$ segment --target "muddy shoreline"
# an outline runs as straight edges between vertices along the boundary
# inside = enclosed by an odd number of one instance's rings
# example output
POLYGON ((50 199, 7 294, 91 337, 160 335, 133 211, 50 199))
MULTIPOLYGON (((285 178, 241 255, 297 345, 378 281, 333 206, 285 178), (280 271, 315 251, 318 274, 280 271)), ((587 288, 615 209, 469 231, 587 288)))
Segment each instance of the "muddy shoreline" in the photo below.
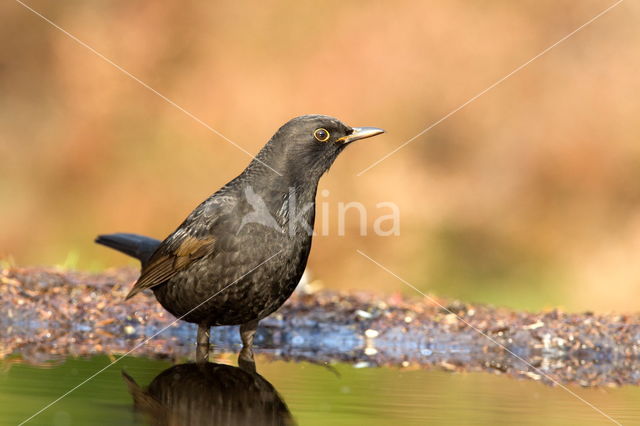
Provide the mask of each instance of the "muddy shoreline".
MULTIPOLYGON (((297 292, 277 313, 262 321, 256 338, 257 352, 269 358, 326 364, 341 362, 360 367, 391 366, 401 368, 435 368, 453 371, 485 371, 545 382, 574 383, 583 386, 617 386, 625 384, 640 384, 640 315, 566 313, 556 310, 539 313, 519 312, 487 306, 437 299, 444 309, 426 298, 407 298, 359 293, 353 294, 319 291, 312 293, 297 292)), ((115 356, 126 353, 161 330, 166 329, 133 351, 129 355, 182 360, 193 357, 196 329, 194 325, 178 322, 160 307, 151 294, 142 294, 125 303, 124 297, 138 273, 132 269, 110 270, 97 274, 42 268, 6 268, 0 272, 0 359, 37 364, 46 364, 72 356, 82 357, 103 354, 115 356)), ((212 341, 218 352, 237 352, 240 343, 235 327, 219 327, 213 333, 212 341)))

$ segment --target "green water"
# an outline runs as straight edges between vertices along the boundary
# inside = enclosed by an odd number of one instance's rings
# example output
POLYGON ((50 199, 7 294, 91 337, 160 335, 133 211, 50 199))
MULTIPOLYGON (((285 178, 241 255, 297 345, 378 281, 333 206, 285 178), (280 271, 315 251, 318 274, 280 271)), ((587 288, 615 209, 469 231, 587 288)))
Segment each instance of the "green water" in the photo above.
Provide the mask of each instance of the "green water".
MULTIPOLYGON (((607 418, 562 388, 546 386, 534 381, 518 380, 486 373, 451 373, 439 371, 368 368, 359 369, 348 365, 336 365, 337 374, 324 367, 305 363, 271 362, 257 357, 258 372, 273 385, 288 407, 295 421, 302 425, 327 425, 449 424, 506 425, 518 424, 537 425, 570 425, 613 424, 607 418)), ((140 386, 146 386, 172 363, 138 358, 126 358, 109 368, 31 420, 28 424, 41 425, 146 424, 149 419, 133 410, 131 397, 121 374, 123 368, 140 386)), ((0 424, 18 424, 109 363, 110 359, 103 356, 90 359, 70 359, 63 363, 45 368, 8 361, 0 362, 0 424)), ((623 424, 640 424, 640 388, 634 387, 591 389, 569 386, 570 390, 623 424)))

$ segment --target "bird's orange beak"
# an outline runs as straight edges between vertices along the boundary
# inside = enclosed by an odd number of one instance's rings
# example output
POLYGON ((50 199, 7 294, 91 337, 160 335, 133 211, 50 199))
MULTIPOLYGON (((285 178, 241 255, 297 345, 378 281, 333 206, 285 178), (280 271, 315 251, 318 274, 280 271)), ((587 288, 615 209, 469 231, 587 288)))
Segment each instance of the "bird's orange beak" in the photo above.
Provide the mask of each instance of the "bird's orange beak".
POLYGON ((354 141, 371 137, 384 133, 385 131, 382 129, 374 127, 354 127, 352 133, 338 139, 337 142, 340 142, 344 144, 350 143, 354 141))

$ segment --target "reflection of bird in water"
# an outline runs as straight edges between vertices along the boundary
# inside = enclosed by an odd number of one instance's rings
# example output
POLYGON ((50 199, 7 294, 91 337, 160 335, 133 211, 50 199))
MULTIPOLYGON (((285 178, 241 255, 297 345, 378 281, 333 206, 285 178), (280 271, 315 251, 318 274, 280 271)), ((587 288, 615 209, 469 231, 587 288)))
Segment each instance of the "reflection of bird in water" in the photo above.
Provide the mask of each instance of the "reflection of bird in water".
POLYGON ((146 389, 141 388, 134 379, 123 371, 123 375, 134 401, 134 408, 150 415, 152 424, 159 425, 289 425, 294 423, 287 406, 273 386, 261 376, 254 371, 222 364, 210 363, 193 364, 189 363, 173 366, 159 374, 146 389))

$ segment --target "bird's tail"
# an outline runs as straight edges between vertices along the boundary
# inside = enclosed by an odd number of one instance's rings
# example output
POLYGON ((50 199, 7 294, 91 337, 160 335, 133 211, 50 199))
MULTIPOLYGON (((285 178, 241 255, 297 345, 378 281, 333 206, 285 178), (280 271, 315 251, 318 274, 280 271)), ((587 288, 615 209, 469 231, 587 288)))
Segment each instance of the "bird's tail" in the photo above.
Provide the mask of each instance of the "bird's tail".
POLYGON ((143 266, 146 264, 151 256, 156 250, 160 243, 158 240, 148 237, 135 234, 123 233, 114 233, 116 234, 99 235, 95 240, 96 243, 112 248, 137 259, 140 260, 143 266))

